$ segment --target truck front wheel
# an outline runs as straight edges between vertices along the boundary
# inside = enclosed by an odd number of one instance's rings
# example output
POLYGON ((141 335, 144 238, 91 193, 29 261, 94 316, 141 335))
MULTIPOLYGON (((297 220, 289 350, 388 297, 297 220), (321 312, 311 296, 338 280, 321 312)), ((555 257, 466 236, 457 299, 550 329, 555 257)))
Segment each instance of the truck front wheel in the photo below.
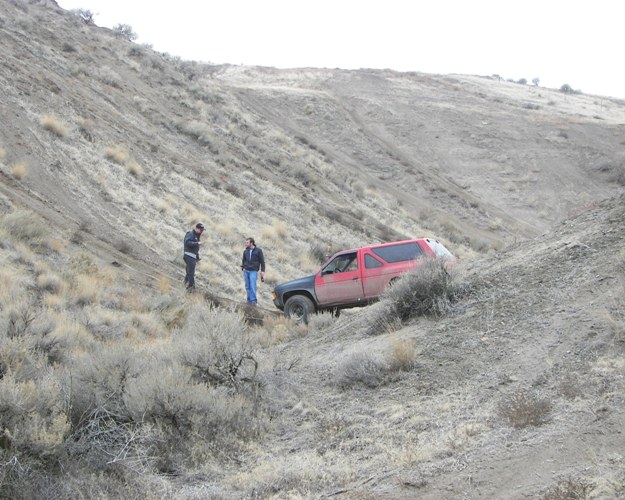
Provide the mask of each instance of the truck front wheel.
POLYGON ((287 300, 284 307, 284 313, 285 317, 293 319, 297 324, 302 323, 307 324, 309 319, 309 315, 315 311, 313 303, 309 298, 303 295, 294 295, 287 300))

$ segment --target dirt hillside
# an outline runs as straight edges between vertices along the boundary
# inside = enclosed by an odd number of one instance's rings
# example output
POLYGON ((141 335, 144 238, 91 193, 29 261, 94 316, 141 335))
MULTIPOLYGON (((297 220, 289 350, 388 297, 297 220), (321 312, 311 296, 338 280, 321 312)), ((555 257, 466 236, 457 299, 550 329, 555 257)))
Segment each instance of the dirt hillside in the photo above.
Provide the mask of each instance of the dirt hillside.
POLYGON ((389 336, 364 334, 381 304, 375 305, 328 329, 326 334, 289 343, 287 354, 301 360, 298 379, 284 409, 301 432, 286 439, 280 435, 274 444, 297 463, 314 449, 330 463, 336 460, 361 472, 345 496, 376 498, 537 498, 559 488, 570 496, 548 498, 618 498, 625 494, 625 399, 625 363, 622 355, 625 344, 625 200, 622 196, 598 204, 577 217, 560 223, 549 233, 504 249, 498 255, 463 265, 458 279, 467 285, 466 296, 456 304, 454 314, 441 320, 420 319, 389 336), (387 354, 406 338, 414 341, 419 352, 416 369, 391 380, 365 377, 346 394, 337 381, 351 361, 366 362, 368 353, 387 354), (541 423, 527 424, 535 418, 541 423))
MULTIPOLYGON (((371 332, 386 302, 333 317, 319 316, 308 331, 286 326, 285 341, 263 353, 275 363, 264 381, 262 402, 270 418, 263 438, 242 453, 223 454, 218 466, 157 477, 167 495, 188 498, 615 498, 625 496, 625 195, 625 101, 514 83, 493 75, 434 75, 376 70, 279 69, 186 62, 129 41, 119 33, 89 24, 51 1, 0 0, 0 218, 25 210, 62 242, 63 256, 86 256, 100 267, 120 270, 135 295, 159 298, 165 280, 183 308, 181 241, 185 231, 199 220, 207 225, 205 255, 197 270, 202 295, 229 306, 245 300, 238 266, 245 236, 254 236, 268 257, 267 283, 260 288, 260 308, 274 312, 270 292, 275 284, 315 271, 323 255, 342 248, 425 235, 437 237, 460 258, 454 277, 459 290, 450 312, 441 318, 420 318, 371 332), (417 356, 409 369, 389 369, 389 361, 414 347, 417 356)), ((11 245, 0 245, 3 266, 22 265, 11 245)))

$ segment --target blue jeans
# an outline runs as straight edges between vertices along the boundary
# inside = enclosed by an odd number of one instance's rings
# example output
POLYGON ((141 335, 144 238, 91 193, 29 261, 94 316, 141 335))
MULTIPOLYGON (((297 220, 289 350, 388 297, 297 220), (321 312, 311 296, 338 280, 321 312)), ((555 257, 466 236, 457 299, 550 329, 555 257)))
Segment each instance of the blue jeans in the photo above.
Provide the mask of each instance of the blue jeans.
POLYGON ((257 279, 258 271, 244 270, 243 272, 245 285, 245 289, 247 294, 247 303, 257 304, 256 288, 257 290, 257 279))

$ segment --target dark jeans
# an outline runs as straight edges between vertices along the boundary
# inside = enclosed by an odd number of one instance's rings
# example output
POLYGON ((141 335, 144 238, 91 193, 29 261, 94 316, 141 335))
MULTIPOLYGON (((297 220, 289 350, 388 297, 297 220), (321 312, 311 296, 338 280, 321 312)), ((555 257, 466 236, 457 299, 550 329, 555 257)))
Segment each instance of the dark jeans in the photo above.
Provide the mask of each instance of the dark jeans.
POLYGON ((187 255, 184 255, 184 260, 186 264, 186 273, 184 281, 185 285, 189 289, 195 288, 195 281, 194 277, 197 260, 196 259, 187 255))

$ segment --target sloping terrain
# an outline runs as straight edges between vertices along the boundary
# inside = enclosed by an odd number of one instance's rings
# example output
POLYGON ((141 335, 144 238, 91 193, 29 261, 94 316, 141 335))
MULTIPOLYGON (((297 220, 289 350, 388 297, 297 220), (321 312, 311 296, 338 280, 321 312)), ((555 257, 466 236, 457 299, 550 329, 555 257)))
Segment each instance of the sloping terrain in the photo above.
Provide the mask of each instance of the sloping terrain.
POLYGON ((3 150, 2 171, 9 174, 22 165, 19 185, 101 239, 163 270, 179 264, 180 235, 199 218, 210 224, 204 237, 209 240, 211 257, 198 272, 201 284, 224 297, 235 298, 243 294, 239 277, 233 274, 245 236, 253 234, 272 260, 268 284, 294 278, 317 267, 310 257, 311 246, 332 250, 430 233, 442 239, 460 255, 469 255, 537 234, 584 206, 619 192, 623 160, 624 103, 595 96, 574 95, 485 78, 394 73, 390 71, 286 70, 205 65, 182 61, 129 42, 110 30, 84 24, 79 17, 44 3, 7 1, 2 3, 2 53, 0 146, 3 150))
MULTIPOLYGON (((101 357, 115 359, 108 351, 137 353, 127 363, 160 376, 158 346, 182 350, 176 336, 199 330, 185 322, 208 296, 225 305, 243 300, 244 292, 237 266, 245 237, 254 236, 268 257, 267 285, 260 289, 261 306, 271 310, 271 285, 316 270, 319 255, 343 248, 425 234, 440 238, 460 259, 454 276, 459 292, 449 312, 441 318, 420 317, 371 330, 386 310, 386 301, 333 318, 320 315, 307 330, 269 318, 262 328, 268 339, 258 353, 260 385, 253 404, 260 421, 252 439, 235 449, 215 449, 189 471, 161 465, 157 474, 94 470, 93 484, 143 485, 147 497, 209 498, 326 497, 361 498, 524 498, 552 494, 554 488, 596 499, 625 496, 625 364, 623 353, 625 342, 625 102, 516 84, 493 77, 431 75, 372 70, 275 69, 208 65, 180 60, 132 43, 113 31, 90 25, 49 1, 0 0, 0 232, 6 238, 0 246, 0 327, 0 380, 6 380, 16 358, 47 354, 44 373, 60 373, 64 362, 101 357), (205 255, 198 269, 201 297, 186 298, 182 289, 181 239, 188 227, 200 220, 207 225, 205 255), (28 355, 22 352, 28 342, 8 330, 17 328, 14 313, 25 296, 39 318, 54 317, 53 342, 47 332, 28 355), (51 270, 80 283, 90 271, 102 281, 91 282, 106 298, 62 298, 64 285, 37 285, 51 270), (48 230, 50 242, 14 240, 7 220, 15 214, 48 230), (149 311, 132 309, 141 298, 149 311)), ((64 482, 74 495, 108 495, 75 482, 64 482)), ((0 482, 21 464, 5 462, 0 482)), ((4 431, 0 447, 5 452, 14 436, 4 431)))
POLYGON ((340 457, 360 470, 362 461, 371 465, 360 476, 363 491, 377 498, 511 498, 536 497, 560 481, 581 480, 593 485, 594 498, 616 498, 624 493, 625 402, 624 398, 625 292, 625 201, 622 197, 608 201, 556 227, 553 232, 506 249, 496 257, 472 262, 462 277, 471 289, 452 316, 439 321, 419 320, 392 335, 415 340, 419 354, 415 370, 374 390, 356 389, 347 397, 331 384, 342 364, 359 353, 387 353, 395 341, 387 335, 363 336, 376 306, 356 318, 359 325, 337 326, 323 340, 308 338, 291 346, 310 370, 297 387, 302 391, 307 381, 326 380, 328 391, 319 391, 316 382, 293 408, 301 421, 313 414, 321 421, 310 425, 319 433, 330 433, 330 443, 314 434, 300 449, 338 447, 351 451, 340 457), (510 425, 538 408, 541 401, 550 404, 544 425, 510 425), (338 429, 324 429, 333 418, 338 429))

